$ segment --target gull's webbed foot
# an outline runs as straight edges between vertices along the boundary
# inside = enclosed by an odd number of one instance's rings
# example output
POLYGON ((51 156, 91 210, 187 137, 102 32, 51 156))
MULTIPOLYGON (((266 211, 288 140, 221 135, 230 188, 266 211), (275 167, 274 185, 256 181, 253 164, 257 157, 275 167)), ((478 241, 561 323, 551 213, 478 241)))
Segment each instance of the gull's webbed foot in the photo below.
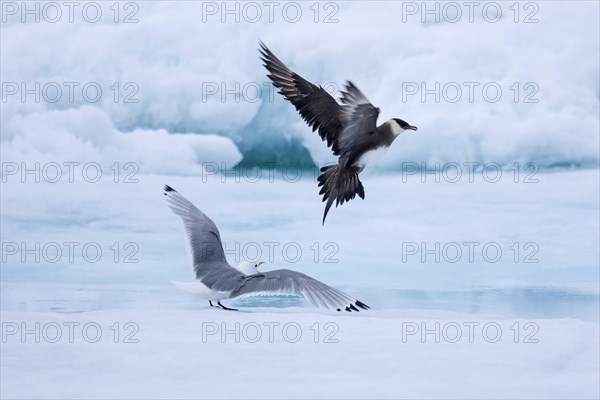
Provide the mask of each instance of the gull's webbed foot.
POLYGON ((221 301, 217 302, 218 306, 220 306, 222 309, 227 310, 234 311, 238 311, 237 309, 231 308, 224 306, 219 302, 221 301))

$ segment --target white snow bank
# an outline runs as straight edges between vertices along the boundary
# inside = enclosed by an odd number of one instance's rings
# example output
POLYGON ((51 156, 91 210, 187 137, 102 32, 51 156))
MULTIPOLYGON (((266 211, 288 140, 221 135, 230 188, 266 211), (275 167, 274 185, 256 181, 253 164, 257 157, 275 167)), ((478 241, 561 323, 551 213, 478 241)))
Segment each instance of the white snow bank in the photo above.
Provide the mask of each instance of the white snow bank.
POLYGON ((113 126, 112 120, 105 110, 91 106, 82 106, 75 109, 37 111, 24 116, 16 115, 8 121, 1 151, 3 161, 19 164, 19 169, 34 168, 35 163, 57 162, 61 164, 66 162, 97 163, 106 171, 116 163, 134 163, 140 172, 180 174, 184 175, 202 173, 202 163, 222 164, 233 165, 241 160, 241 155, 231 140, 222 136, 168 133, 165 129, 150 130, 146 129, 136 129, 131 132, 123 132, 113 126))
MULTIPOLYGON (((381 118, 400 117, 418 126, 420 132, 403 137, 383 163, 382 168, 398 168, 401 161, 493 161, 505 163, 531 161, 544 165, 598 164, 599 128, 599 31, 597 2, 546 2, 518 3, 518 14, 513 3, 492 3, 501 6, 502 18, 495 22, 495 7, 487 10, 493 18, 483 15, 483 5, 477 6, 471 21, 466 4, 453 3, 463 15, 458 22, 451 21, 454 10, 436 2, 426 7, 439 7, 442 18, 436 23, 435 14, 423 15, 424 2, 378 2, 376 8, 367 2, 318 3, 319 14, 309 3, 299 3, 301 18, 292 24, 280 5, 270 22, 268 8, 259 2, 251 10, 241 3, 199 2, 137 3, 136 23, 121 23, 134 9, 121 10, 119 23, 113 23, 114 11, 103 5, 103 19, 97 23, 85 22, 79 13, 72 24, 65 9, 60 21, 34 23, 31 15, 23 25, 20 13, 6 15, 7 23, 2 25, 2 80, 13 86, 3 91, 2 141, 24 134, 15 130, 13 119, 39 110, 72 108, 92 104, 104 110, 118 130, 165 129, 170 132, 216 133, 260 145, 270 130, 281 136, 301 136, 316 162, 324 163, 331 154, 271 87, 257 54, 258 40, 264 40, 280 58, 311 81, 322 83, 330 90, 340 89, 345 79, 352 79, 382 111, 381 118), (37 102, 30 93, 23 103, 21 85, 43 97, 37 102), (68 82, 76 82, 73 99, 68 98, 68 82), (256 6, 263 15, 256 21, 251 19, 256 6), (62 95, 54 103, 55 95, 55 86, 62 88, 62 95), (412 13, 405 7, 413 5, 420 11, 412 13), (103 90, 96 102, 95 87, 103 90), (87 96, 83 88, 92 85, 87 96)), ((44 142, 34 144, 31 152, 44 152, 44 142)), ((188 154, 180 162, 189 166, 192 157, 188 154)), ((152 144, 163 148, 163 140, 152 144)))
POLYGON ((279 312, 269 308, 234 313, 202 306, 192 309, 111 310, 69 314, 2 312, 3 336, 1 358, 2 398, 9 398, 377 398, 598 398, 598 364, 599 324, 570 319, 506 320, 488 316, 404 310, 372 311, 355 314, 323 313, 293 309, 279 312))

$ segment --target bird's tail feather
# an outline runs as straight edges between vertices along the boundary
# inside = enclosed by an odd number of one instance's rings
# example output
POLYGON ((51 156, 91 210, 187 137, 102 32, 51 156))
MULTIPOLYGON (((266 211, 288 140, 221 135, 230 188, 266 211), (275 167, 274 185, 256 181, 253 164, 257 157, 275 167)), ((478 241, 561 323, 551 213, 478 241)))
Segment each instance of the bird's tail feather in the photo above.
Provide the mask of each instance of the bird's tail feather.
POLYGON ((321 168, 322 173, 318 178, 318 186, 322 187, 319 194, 323 195, 322 201, 327 201, 323 218, 323 224, 332 205, 335 200, 337 206, 354 198, 357 194, 364 200, 364 189, 357 172, 347 169, 343 169, 338 165, 332 165, 321 168))
POLYGON ((201 282, 197 280, 198 281, 188 282, 171 281, 171 283, 178 288, 189 293, 197 294, 203 297, 208 297, 214 292, 201 282))

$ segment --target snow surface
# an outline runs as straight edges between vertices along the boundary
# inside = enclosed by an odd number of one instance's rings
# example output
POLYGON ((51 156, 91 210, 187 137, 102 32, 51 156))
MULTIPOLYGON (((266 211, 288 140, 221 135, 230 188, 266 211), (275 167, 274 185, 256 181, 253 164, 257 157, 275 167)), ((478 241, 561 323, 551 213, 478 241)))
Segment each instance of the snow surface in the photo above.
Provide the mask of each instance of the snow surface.
POLYGON ((598 396, 598 264, 598 169, 538 173, 539 183, 514 183, 513 176, 493 184, 476 177, 475 182, 435 183, 435 175, 367 174, 364 179, 368 200, 357 200, 333 210, 325 227, 320 226, 322 211, 313 177, 291 182, 280 178, 252 183, 242 177, 211 175, 203 184, 201 176, 138 175, 139 183, 126 184, 104 179, 97 183, 25 184, 13 179, 2 186, 2 242, 33 243, 96 242, 106 251, 97 263, 86 261, 78 251, 71 263, 65 254, 56 264, 10 255, 2 267, 1 299, 4 340, 2 347, 2 396, 8 398, 221 398, 375 397, 390 398, 594 398, 598 396), (248 244, 257 243, 266 269, 289 268, 305 272, 368 303, 374 310, 350 315, 314 310, 295 298, 265 298, 225 303, 242 308, 237 314, 208 308, 207 302, 176 289, 169 281, 193 279, 181 222, 168 210, 162 194, 162 184, 169 183, 209 214, 219 225, 232 264, 248 244), (514 242, 538 243, 537 263, 515 262, 511 255, 493 264, 478 256, 473 263, 464 257, 457 263, 413 256, 403 261, 401 242, 496 241, 505 251, 514 242), (304 254, 296 263, 276 250, 271 261, 265 242, 299 245, 304 254), (136 263, 115 262, 110 244, 137 243, 136 263), (320 246, 332 242, 337 245, 336 262, 326 263, 323 249, 316 262, 310 247, 316 242, 320 246), (288 323, 298 323, 303 337, 293 344, 295 324, 285 337, 276 329, 273 344, 267 339, 271 321, 281 330, 288 323), (102 330, 102 340, 94 344, 95 324, 83 338, 82 327, 93 322, 102 330), (235 330, 239 321, 240 344, 232 333, 221 343, 220 329, 235 330), (138 344, 121 342, 134 328, 127 322, 136 323, 138 344), (339 343, 323 343, 324 337, 337 327, 339 343), (22 329, 35 330, 39 324, 40 344, 31 333, 21 340, 22 329), (422 329, 434 330, 438 322, 439 344, 432 333, 421 339, 422 329), (54 323, 60 325, 62 335, 56 344, 45 341, 56 336, 54 323), (68 324, 75 323, 73 344, 68 341, 68 324), (202 338, 202 333, 216 326, 220 333, 202 338), (462 329, 459 341, 452 343, 456 325, 462 329), (469 323, 475 327, 473 343, 469 341, 469 323), (253 343, 257 323, 263 336, 253 343), (114 344, 114 329, 120 330, 119 343, 114 344), (314 343, 315 322, 321 335, 314 343), (503 332, 495 341, 496 323, 503 332), (404 337, 415 326, 420 330, 404 337))
POLYGON ((2 398, 449 398, 598 398, 598 324, 572 319, 499 319, 487 316, 410 310, 396 311, 373 311, 356 315, 340 315, 296 309, 281 311, 260 308, 238 313, 212 309, 204 310, 200 306, 188 309, 109 310, 72 314, 3 312, 2 321, 17 321, 32 329, 37 321, 52 341, 56 336, 52 323, 60 325, 62 335, 56 343, 36 342, 31 333, 22 344, 19 334, 8 336, 2 346, 2 398), (422 340, 420 334, 403 336, 403 326, 422 326, 433 331, 439 322, 439 344, 431 332, 422 340), (73 327, 73 343, 69 343, 68 323, 73 327), (520 335, 515 342, 515 323, 519 324, 520 335), (83 326, 94 324, 83 336, 83 326), (101 338, 97 339, 96 326, 101 329, 101 338), (472 342, 467 328, 473 326, 472 342), (491 326, 484 337, 483 326, 491 326), (496 326, 500 327, 502 333, 497 337, 496 326), (115 344, 115 329, 120 333, 115 344), (223 337, 223 329, 230 331, 223 337))

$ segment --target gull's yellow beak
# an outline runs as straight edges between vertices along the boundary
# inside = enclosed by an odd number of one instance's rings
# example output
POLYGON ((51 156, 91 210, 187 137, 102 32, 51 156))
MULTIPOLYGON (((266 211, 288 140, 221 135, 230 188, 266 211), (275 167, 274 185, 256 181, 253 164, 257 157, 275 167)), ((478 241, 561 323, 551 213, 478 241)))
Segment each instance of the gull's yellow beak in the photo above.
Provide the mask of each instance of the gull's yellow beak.
POLYGON ((260 266, 266 263, 264 261, 260 261, 258 264, 258 266, 260 266))

